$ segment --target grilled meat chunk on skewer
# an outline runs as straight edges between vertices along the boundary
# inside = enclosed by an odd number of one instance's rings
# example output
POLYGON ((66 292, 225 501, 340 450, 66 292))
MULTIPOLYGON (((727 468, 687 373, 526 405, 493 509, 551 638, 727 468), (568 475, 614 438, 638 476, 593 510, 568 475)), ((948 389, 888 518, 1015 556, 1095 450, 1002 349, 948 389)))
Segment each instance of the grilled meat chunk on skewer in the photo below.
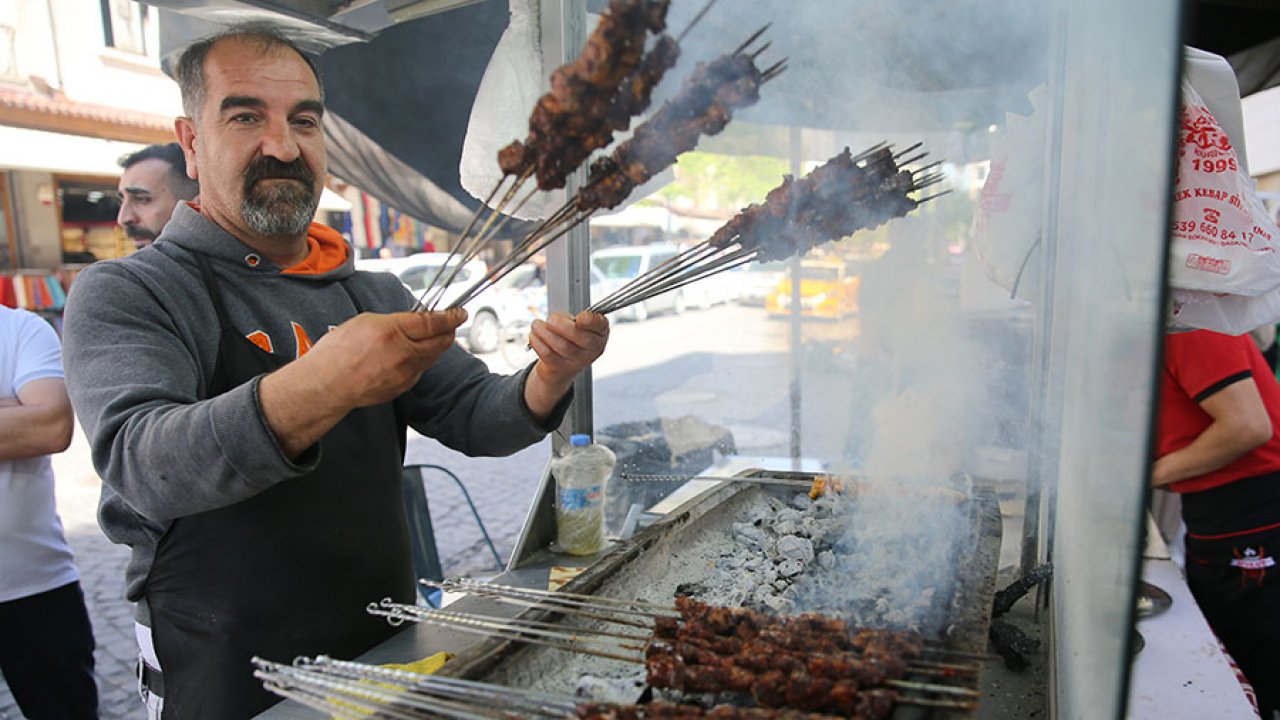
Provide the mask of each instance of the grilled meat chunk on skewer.
POLYGON ((669 69, 675 65, 680 53, 679 47, 675 40, 666 34, 660 35, 654 46, 644 57, 636 71, 623 82, 619 94, 608 114, 608 127, 610 131, 629 129, 632 118, 648 109, 653 91, 669 69))
MULTIPOLYGON (((606 314, 748 262, 777 260, 804 254, 818 246, 879 225, 895 217, 905 215, 930 198, 915 200, 909 195, 942 179, 942 174, 904 170, 897 160, 918 146, 896 155, 885 145, 853 156, 848 148, 802 178, 787 177, 760 202, 743 209, 708 238, 610 294, 589 309, 606 314)), ((616 171, 628 174, 613 157, 596 163, 601 172, 599 194, 629 193, 631 177, 617 178, 616 171)), ((827 486, 822 478, 812 487, 815 495, 827 486)), ((904 164, 923 158, 924 154, 905 160, 904 164)), ((588 185, 587 194, 597 190, 588 185)))
POLYGON ((639 126, 632 138, 619 145, 611 155, 593 163, 588 183, 578 194, 577 209, 580 213, 616 207, 638 186, 672 164, 680 153, 693 149, 702 135, 716 135, 727 125, 733 110, 753 104, 759 100, 759 87, 765 78, 750 56, 741 53, 721 56, 710 63, 700 63, 675 98, 667 102, 647 121, 639 126))
POLYGON ((603 703, 591 703, 578 706, 575 716, 579 720, 807 720, 831 720, 832 716, 787 709, 741 708, 729 706, 719 706, 708 709, 692 705, 677 705, 662 703, 653 703, 642 705, 618 705, 603 703))
MULTIPOLYGON (((530 133, 523 143, 517 141, 502 149, 497 157, 504 174, 521 176, 530 171, 536 172, 538 188, 548 190, 563 187, 567 176, 594 150, 608 144, 613 135, 608 126, 624 80, 636 74, 643 60, 646 34, 665 31, 665 15, 670 0, 612 0, 577 59, 557 69, 551 76, 551 90, 538 99, 529 119, 530 133)), ((668 58, 660 55, 654 62, 658 66, 668 58)), ((671 49, 660 42, 665 52, 671 49)))

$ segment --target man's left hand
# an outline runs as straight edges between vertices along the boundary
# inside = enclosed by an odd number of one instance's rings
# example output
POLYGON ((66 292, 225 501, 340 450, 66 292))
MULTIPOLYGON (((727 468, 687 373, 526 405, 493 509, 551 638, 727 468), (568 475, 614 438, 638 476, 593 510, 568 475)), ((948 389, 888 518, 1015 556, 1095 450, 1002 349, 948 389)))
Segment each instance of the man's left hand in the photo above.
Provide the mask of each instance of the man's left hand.
POLYGON ((526 386, 526 401, 531 411, 540 419, 545 419, 568 390, 576 376, 599 357, 605 349, 609 332, 609 322, 603 315, 583 311, 575 318, 563 313, 555 313, 545 321, 535 320, 532 324, 529 341, 538 358, 526 386))

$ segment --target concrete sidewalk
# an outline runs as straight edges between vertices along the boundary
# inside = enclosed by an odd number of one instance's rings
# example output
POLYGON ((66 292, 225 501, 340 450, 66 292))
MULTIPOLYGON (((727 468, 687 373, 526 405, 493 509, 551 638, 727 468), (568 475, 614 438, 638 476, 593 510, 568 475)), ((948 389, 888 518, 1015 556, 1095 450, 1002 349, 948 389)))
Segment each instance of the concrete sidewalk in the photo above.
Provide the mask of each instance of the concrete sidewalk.
MULTIPOLYGON (((145 719, 145 713, 137 697, 134 670, 137 653, 131 606, 124 598, 124 575, 129 549, 109 542, 99 528, 95 517, 101 483, 92 466, 88 445, 78 426, 71 447, 53 459, 57 480, 58 508, 69 543, 74 551, 97 643, 96 670, 100 695, 99 713, 102 720, 145 719)), ((447 467, 464 481, 504 561, 510 554, 550 453, 549 439, 507 458, 467 458, 411 431, 406 462, 431 463, 447 467)), ((460 491, 450 478, 437 471, 427 471, 425 478, 442 565, 447 576, 493 574, 494 560, 460 491)), ((5 683, 0 678, 0 720, 18 720, 23 717, 5 683)))

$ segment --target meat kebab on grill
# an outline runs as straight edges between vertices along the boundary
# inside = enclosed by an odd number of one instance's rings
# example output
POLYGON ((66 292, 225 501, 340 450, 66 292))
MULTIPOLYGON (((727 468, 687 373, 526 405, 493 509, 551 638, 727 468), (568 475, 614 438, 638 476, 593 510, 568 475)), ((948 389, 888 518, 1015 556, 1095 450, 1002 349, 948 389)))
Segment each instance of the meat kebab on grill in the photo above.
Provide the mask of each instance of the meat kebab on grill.
POLYGON ((641 705, 620 705, 605 703, 586 703, 578 707, 575 717, 579 720, 807 720, 831 720, 832 716, 789 709, 742 708, 727 706, 718 706, 708 709, 699 706, 662 703, 652 703, 641 705))

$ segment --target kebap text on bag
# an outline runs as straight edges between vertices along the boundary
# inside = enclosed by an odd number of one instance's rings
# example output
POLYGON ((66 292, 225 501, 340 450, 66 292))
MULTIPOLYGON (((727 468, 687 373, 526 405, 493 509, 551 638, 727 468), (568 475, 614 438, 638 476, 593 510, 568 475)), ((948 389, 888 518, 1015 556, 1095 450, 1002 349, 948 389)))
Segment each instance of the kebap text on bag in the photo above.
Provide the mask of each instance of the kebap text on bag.
POLYGON ((1170 284, 1175 288, 1254 297, 1280 287, 1280 254, 1276 245, 1277 228, 1254 191, 1252 179, 1242 172, 1236 151, 1230 139, 1194 88, 1184 82, 1172 230, 1170 284))

